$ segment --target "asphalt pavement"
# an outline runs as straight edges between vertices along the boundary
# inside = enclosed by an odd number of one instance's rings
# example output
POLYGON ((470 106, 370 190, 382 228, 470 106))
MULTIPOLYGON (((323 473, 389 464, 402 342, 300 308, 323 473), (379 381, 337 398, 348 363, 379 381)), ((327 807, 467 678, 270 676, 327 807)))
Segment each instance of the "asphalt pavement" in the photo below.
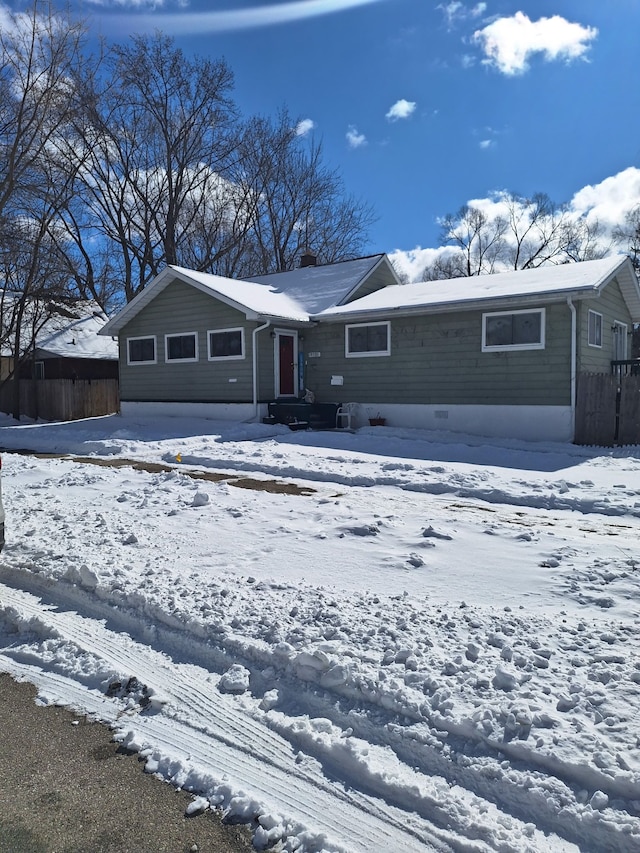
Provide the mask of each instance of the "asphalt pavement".
POLYGON ((223 823, 219 813, 209 811, 192 817, 185 817, 185 809, 192 800, 191 796, 144 772, 142 761, 113 742, 108 727, 59 707, 42 707, 35 703, 36 690, 31 684, 17 683, 6 674, 0 673, 0 853, 245 853, 253 849, 247 828, 223 823))

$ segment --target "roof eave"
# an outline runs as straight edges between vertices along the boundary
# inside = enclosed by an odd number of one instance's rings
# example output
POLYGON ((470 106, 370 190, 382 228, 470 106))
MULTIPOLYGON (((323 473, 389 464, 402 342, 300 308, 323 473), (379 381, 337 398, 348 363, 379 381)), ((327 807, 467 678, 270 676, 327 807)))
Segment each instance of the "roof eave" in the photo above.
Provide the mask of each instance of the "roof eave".
POLYGON ((216 299, 244 314, 247 320, 259 320, 262 314, 219 292, 207 287, 174 267, 170 265, 163 270, 152 282, 117 314, 105 324, 98 334, 109 336, 115 336, 148 304, 167 286, 176 279, 197 289, 206 295, 216 299))
POLYGON ((512 296, 484 297, 457 301, 449 303, 440 303, 409 306, 400 306, 389 308, 366 309, 313 315, 312 319, 317 321, 344 320, 357 317, 359 319, 380 319, 381 315, 404 316, 429 313, 434 314, 451 313, 464 310, 482 310, 488 308, 506 308, 511 307, 515 304, 529 306, 552 303, 564 303, 568 298, 583 299, 595 295, 591 287, 586 293, 583 289, 569 289, 551 293, 547 292, 536 294, 512 296))

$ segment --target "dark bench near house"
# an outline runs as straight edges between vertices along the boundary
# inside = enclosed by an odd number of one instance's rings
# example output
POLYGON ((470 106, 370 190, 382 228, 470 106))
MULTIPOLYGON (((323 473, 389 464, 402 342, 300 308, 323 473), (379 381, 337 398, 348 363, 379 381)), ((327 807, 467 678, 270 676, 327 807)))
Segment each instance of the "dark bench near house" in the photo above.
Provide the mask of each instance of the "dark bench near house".
POLYGON ((276 423, 286 425, 293 429, 304 429, 308 428, 319 430, 336 428, 336 416, 340 403, 320 403, 316 402, 310 403, 303 401, 277 401, 268 403, 268 417, 263 420, 267 423, 276 423))

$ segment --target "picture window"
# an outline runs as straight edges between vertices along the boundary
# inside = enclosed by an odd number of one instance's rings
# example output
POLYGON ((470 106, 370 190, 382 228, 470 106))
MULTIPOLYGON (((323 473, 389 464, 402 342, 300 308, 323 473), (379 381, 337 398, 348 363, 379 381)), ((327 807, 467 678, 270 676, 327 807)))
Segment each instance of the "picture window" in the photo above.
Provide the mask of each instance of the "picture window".
POLYGON ((194 362, 198 360, 197 351, 197 332, 165 336, 165 357, 167 362, 194 362))
POLYGON ((482 346, 482 351, 494 351, 540 349, 545 347, 545 309, 537 309, 532 311, 499 312, 483 315, 482 346))
POLYGON ((390 356, 390 323, 387 321, 378 323, 346 325, 345 330, 345 357, 390 356))
POLYGON ((154 335, 147 337, 136 337, 127 339, 127 364, 153 364, 157 363, 156 350, 156 339, 154 335))
POLYGON ((245 357, 244 350, 244 331, 241 327, 232 329, 214 330, 208 331, 208 356, 209 360, 213 360, 240 359, 245 357))

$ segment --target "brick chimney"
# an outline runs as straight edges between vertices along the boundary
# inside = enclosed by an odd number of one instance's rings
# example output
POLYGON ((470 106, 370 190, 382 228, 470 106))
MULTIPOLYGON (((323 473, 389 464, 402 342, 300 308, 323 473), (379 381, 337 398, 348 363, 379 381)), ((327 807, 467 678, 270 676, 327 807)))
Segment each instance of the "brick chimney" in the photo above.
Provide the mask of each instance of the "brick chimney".
POLYGON ((312 266, 316 266, 317 262, 317 258, 314 254, 307 250, 302 254, 300 261, 300 267, 302 268, 312 266))

